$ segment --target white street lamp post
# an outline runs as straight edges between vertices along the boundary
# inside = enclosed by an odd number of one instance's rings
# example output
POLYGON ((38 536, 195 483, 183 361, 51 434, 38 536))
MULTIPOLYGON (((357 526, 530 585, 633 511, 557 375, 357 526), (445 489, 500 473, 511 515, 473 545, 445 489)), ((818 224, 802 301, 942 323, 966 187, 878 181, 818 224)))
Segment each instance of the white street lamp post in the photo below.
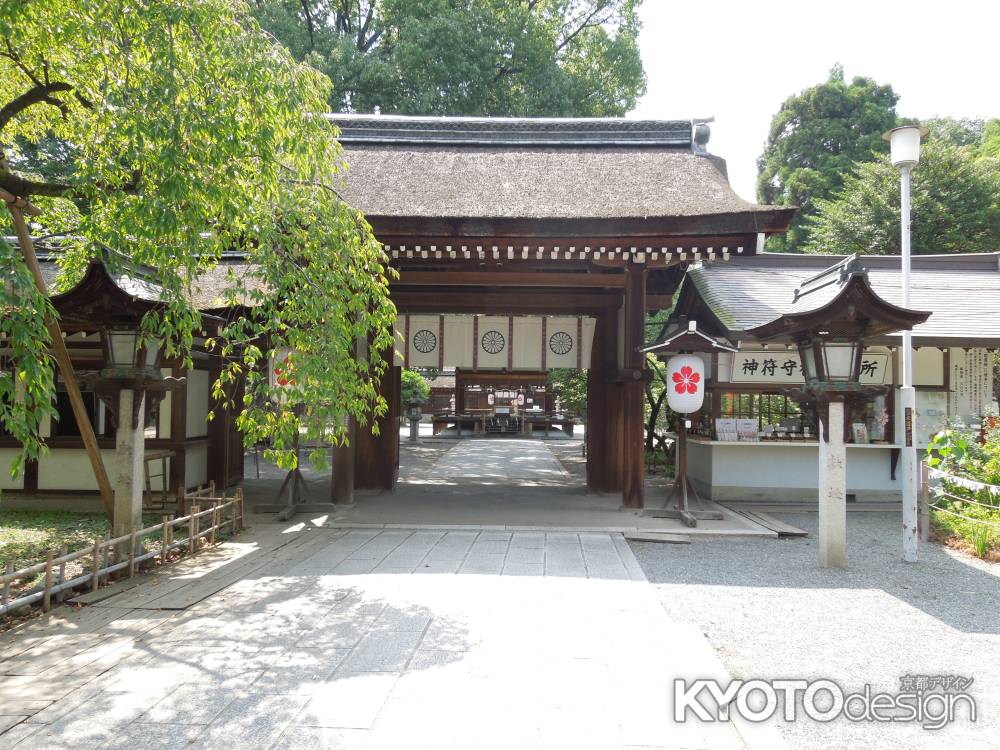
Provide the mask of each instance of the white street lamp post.
MULTIPOLYGON (((902 386, 900 394, 904 417, 904 446, 902 450, 902 505, 903 527, 903 560, 909 562, 918 561, 917 451, 913 433, 915 406, 915 390, 913 386, 913 355, 911 330, 904 330, 902 345, 902 386)), ((883 137, 890 142, 891 158, 893 165, 900 169, 901 207, 902 302, 904 308, 910 309, 910 279, 911 261, 910 214, 911 170, 919 162, 920 140, 926 130, 916 126, 902 126, 889 131, 883 137)))

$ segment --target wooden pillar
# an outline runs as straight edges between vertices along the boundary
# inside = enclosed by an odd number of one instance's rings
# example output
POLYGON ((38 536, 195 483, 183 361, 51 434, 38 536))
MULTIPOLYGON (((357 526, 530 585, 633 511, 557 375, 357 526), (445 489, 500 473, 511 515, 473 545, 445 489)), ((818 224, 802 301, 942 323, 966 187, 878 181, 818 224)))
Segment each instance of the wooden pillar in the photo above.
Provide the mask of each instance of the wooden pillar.
POLYGON ((24 475, 23 486, 23 490, 25 494, 34 494, 38 492, 39 472, 39 466, 37 460, 29 460, 24 463, 23 477, 24 475))
POLYGON ((230 470, 229 477, 231 483, 243 482, 245 469, 245 458, 243 434, 238 427, 236 417, 237 411, 243 402, 245 393, 245 378, 241 375, 233 386, 232 402, 234 406, 232 410, 227 410, 225 413, 228 430, 228 443, 227 447, 230 470))
POLYGON ((355 447, 354 489, 393 489, 396 481, 399 449, 400 384, 401 372, 399 367, 390 365, 383 374, 379 384, 379 393, 385 398, 387 405, 386 413, 377 419, 378 435, 372 434, 372 423, 357 426, 353 443, 355 447))
POLYGON ((116 537, 128 534, 133 529, 142 527, 142 506, 144 486, 144 439, 145 391, 122 388, 119 393, 118 402, 114 480, 114 502, 112 520, 112 534, 116 537), (137 415, 137 424, 133 420, 133 414, 137 415))
POLYGON ((391 390, 394 400, 390 404, 391 415, 388 420, 395 438, 389 442, 392 450, 394 471, 393 478, 393 487, 399 475, 400 455, 399 426, 404 407, 402 403, 401 384, 401 378, 402 368, 398 366, 392 366, 391 371, 393 378, 391 390))
POLYGON ((354 504, 354 497, 355 435, 354 419, 350 418, 350 423, 348 429, 348 442, 345 446, 333 447, 331 499, 334 504, 349 506, 354 504))
MULTIPOLYGON (((185 514, 184 494, 186 490, 186 452, 185 441, 186 437, 187 383, 185 382, 182 386, 170 392, 170 440, 173 445, 175 454, 170 461, 170 487, 176 498, 178 511, 181 515, 185 514)), ((180 365, 172 367, 172 376, 178 378, 186 377, 187 369, 180 365)))
POLYGON ((455 368, 455 388, 454 392, 455 398, 455 410, 458 415, 465 412, 465 385, 462 368, 455 368))
MULTIPOLYGON (((215 482, 215 487, 225 489, 243 479, 243 435, 236 426, 235 411, 242 404, 245 385, 242 377, 234 383, 224 384, 224 401, 234 404, 231 408, 227 408, 224 403, 210 400, 209 407, 214 416, 207 424, 209 479, 215 482)), ((210 364, 209 375, 209 388, 213 385, 221 375, 222 367, 220 358, 213 357, 210 364)))
MULTIPOLYGON (((214 402, 210 394, 209 399, 209 409, 215 416, 208 421, 206 430, 208 441, 207 451, 208 465, 208 479, 214 482, 217 489, 225 490, 230 482, 227 448, 228 444, 227 435, 229 428, 227 414, 223 404, 214 402)), ((211 357, 209 365, 208 377, 210 393, 212 384, 215 383, 221 373, 221 363, 218 357, 211 357)), ((227 385, 226 394, 231 393, 231 388, 227 385)))
POLYGON ((608 312, 599 316, 596 322, 590 367, 588 371, 587 394, 588 399, 586 432, 587 448, 587 487, 600 492, 618 492, 621 488, 621 452, 619 448, 621 436, 621 400, 622 388, 614 381, 618 368, 618 323, 616 314, 608 312))
POLYGON ((645 476, 644 451, 645 355, 639 351, 645 344, 645 267, 640 264, 631 264, 627 267, 624 307, 624 368, 622 413, 623 417, 621 449, 622 453, 622 503, 625 508, 642 508, 644 503, 644 486, 645 476))

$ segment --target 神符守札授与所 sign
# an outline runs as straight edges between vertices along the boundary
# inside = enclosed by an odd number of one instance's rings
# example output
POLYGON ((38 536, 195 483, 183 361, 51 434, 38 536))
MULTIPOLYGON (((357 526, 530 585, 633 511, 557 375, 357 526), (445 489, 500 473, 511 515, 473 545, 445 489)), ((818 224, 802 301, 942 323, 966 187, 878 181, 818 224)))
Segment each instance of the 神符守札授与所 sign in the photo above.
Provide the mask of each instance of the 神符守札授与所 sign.
MULTIPOLYGON (((739 383, 761 383, 788 384, 803 383, 803 376, 799 354, 793 351, 741 351, 733 354, 730 382, 739 383)), ((889 357, 887 353, 865 351, 862 357, 860 380, 861 384, 883 384, 889 381, 889 357)))

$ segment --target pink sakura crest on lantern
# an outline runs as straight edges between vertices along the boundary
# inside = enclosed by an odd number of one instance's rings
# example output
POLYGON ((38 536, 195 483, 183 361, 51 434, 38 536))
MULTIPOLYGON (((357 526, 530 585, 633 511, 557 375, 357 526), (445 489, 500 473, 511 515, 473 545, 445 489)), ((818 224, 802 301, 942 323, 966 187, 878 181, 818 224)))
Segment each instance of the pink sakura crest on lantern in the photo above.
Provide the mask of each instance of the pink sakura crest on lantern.
POLYGON ((676 392, 681 393, 695 394, 698 389, 698 384, 701 379, 700 374, 693 371, 692 367, 688 366, 682 366, 678 372, 674 372, 672 378, 676 392))

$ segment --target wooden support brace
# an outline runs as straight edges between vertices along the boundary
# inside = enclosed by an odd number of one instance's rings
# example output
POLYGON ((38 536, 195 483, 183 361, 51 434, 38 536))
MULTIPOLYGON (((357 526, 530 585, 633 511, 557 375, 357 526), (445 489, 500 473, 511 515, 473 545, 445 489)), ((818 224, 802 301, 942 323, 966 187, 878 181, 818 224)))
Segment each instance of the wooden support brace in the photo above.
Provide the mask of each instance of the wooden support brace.
MULTIPOLYGON (((65 383, 72 409, 80 431, 82 440, 92 467, 106 512, 111 518, 114 505, 114 493, 104 465, 93 428, 85 407, 72 363, 57 320, 48 316, 45 321, 51 341, 51 348, 65 383)), ((48 291, 41 273, 34 247, 22 211, 26 210, 30 214, 37 214, 38 210, 29 203, 0 188, 0 197, 7 203, 24 262, 32 274, 36 287, 40 293, 47 296, 48 291)))

